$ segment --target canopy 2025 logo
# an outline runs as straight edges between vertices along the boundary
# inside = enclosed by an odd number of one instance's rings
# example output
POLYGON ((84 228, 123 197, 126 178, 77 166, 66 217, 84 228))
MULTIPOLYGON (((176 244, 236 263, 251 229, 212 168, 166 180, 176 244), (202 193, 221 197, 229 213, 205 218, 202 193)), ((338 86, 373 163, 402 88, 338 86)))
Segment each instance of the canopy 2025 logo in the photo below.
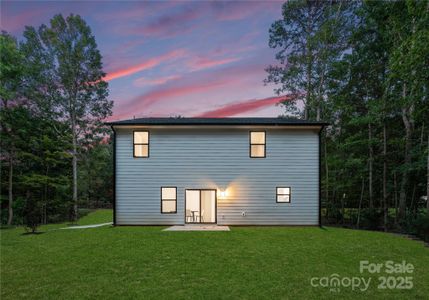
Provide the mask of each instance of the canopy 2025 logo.
POLYGON ((399 263, 390 260, 383 263, 375 263, 365 260, 364 261, 360 261, 359 270, 362 275, 370 275, 370 277, 358 276, 351 276, 353 277, 344 276, 334 273, 328 276, 311 278, 310 282, 313 287, 318 288, 327 288, 332 292, 340 292, 342 288, 349 288, 354 291, 356 290, 364 292, 367 291, 373 281, 376 281, 377 287, 379 289, 409 289, 413 288, 413 277, 406 275, 414 273, 414 268, 413 264, 403 261, 399 263), (371 275, 380 275, 383 274, 387 274, 388 275, 378 276, 374 279, 371 275))

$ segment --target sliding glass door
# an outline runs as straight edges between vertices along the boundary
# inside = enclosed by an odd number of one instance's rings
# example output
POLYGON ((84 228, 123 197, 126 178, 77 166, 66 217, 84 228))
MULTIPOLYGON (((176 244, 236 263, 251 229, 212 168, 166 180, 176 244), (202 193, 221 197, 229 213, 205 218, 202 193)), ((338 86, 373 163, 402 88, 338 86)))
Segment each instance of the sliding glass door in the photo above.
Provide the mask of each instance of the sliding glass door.
POLYGON ((216 190, 198 189, 194 189, 190 190, 185 190, 185 223, 216 223, 216 190))
POLYGON ((201 193, 201 197, 200 201, 201 205, 201 222, 204 223, 216 223, 216 191, 212 190, 202 190, 201 193))

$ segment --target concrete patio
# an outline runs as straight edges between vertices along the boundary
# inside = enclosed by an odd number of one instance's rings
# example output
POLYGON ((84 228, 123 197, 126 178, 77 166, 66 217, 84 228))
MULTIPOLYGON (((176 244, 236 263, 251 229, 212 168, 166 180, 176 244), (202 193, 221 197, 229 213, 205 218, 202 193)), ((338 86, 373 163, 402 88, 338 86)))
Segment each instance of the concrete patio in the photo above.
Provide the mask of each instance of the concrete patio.
POLYGON ((164 229, 164 231, 230 231, 230 228, 227 226, 222 226, 207 224, 188 224, 186 225, 177 225, 164 229))

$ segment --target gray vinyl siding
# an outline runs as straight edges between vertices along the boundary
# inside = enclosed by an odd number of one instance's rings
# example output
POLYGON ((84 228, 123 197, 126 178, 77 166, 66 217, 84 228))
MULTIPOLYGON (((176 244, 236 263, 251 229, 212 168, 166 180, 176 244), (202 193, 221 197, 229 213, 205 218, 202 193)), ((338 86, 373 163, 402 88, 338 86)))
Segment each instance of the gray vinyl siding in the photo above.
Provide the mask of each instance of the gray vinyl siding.
POLYGON ((318 225, 319 207, 319 140, 317 131, 302 129, 266 129, 266 158, 249 158, 249 130, 236 128, 221 129, 169 128, 144 128, 150 131, 150 158, 133 158, 133 129, 116 128, 116 220, 118 225, 136 224, 147 225, 155 225, 184 224, 185 216, 185 189, 208 189, 227 190, 228 196, 217 201, 217 223, 229 225, 318 225), (177 214, 161 214, 160 190, 162 186, 177 186, 177 214), (276 203, 276 187, 291 187, 291 203, 276 203))

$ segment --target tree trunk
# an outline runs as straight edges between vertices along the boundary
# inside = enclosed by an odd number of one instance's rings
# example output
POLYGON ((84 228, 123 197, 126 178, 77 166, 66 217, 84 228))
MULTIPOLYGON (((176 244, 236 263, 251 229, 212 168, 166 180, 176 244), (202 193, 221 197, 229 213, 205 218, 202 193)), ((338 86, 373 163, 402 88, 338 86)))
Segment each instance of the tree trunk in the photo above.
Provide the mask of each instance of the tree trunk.
POLYGON ((428 136, 428 147, 427 151, 428 149, 427 158, 427 199, 426 197, 427 213, 429 217, 429 134, 428 136))
MULTIPOLYGON (((44 196, 43 213, 43 224, 47 224, 47 214, 48 196, 48 181, 46 178, 45 182, 44 191, 44 196)), ((46 171, 45 173, 47 179, 48 177, 49 171, 49 167, 46 167, 46 171)))
MULTIPOLYGON (((411 152, 410 154, 411 146, 411 140, 412 132, 411 121, 408 115, 409 108, 404 107, 402 110, 402 118, 405 129, 405 143, 404 164, 407 169, 411 162, 411 152)), ((408 180, 408 172, 406 168, 402 176, 400 189, 399 206, 399 218, 401 219, 405 216, 406 210, 406 188, 408 180)), ((406 96, 406 86, 404 83, 403 88, 403 98, 407 97, 406 96)))
MULTIPOLYGON (((411 146, 411 126, 404 110, 403 111, 403 118, 406 132, 405 137, 405 143, 404 164, 407 169, 411 162, 411 152, 410 154, 411 146)), ((399 207, 399 217, 400 219, 404 217, 406 212, 406 188, 408 180, 408 171, 404 170, 402 177, 400 186, 399 207)))
POLYGON ((309 117, 308 112, 311 99, 311 93, 310 91, 311 87, 310 83, 311 79, 311 67, 310 62, 311 64, 311 58, 308 58, 307 67, 307 85, 306 98, 306 102, 304 106, 304 119, 307 120, 308 120, 309 117))
POLYGON ((387 200, 387 130, 385 122, 384 121, 383 130, 383 203, 384 219, 384 231, 387 231, 387 217, 388 213, 387 200))
POLYGON ((89 153, 87 153, 86 156, 87 156, 86 159, 87 177, 88 179, 86 195, 87 197, 87 203, 88 207, 92 207, 91 198, 92 195, 90 194, 91 188, 91 183, 91 166, 89 162, 90 158, 89 157, 89 153))
POLYGON ((398 218, 398 196, 397 181, 396 170, 393 175, 394 177, 394 199, 395 205, 394 203, 395 209, 395 224, 397 224, 398 218))
POLYGON ((365 181, 363 177, 362 179, 362 185, 360 198, 358 210, 357 223, 357 229, 359 229, 360 223, 360 215, 362 204, 364 192, 365 185, 365 181))
POLYGON ((306 53, 306 81, 307 79, 306 86, 306 102, 304 108, 304 118, 306 121, 309 117, 309 112, 308 112, 311 100, 311 84, 312 62, 312 52, 310 49, 310 42, 309 40, 311 37, 312 20, 310 16, 311 14, 312 9, 310 5, 307 5, 308 13, 309 18, 308 16, 306 27, 306 45, 305 49, 306 53))
POLYGON ((415 214, 417 213, 417 203, 415 203, 416 184, 413 185, 411 200, 410 210, 415 214))
POLYGON ((76 137, 74 121, 73 122, 72 128, 73 134, 73 153, 72 158, 73 178, 73 194, 72 198, 73 202, 73 221, 77 221, 78 217, 78 208, 77 187, 77 137, 76 137))
POLYGON ((374 206, 373 199, 373 159, 374 153, 372 145, 372 127, 370 122, 368 125, 368 136, 369 142, 368 140, 369 154, 369 207, 371 210, 374 206))
POLYGON ((329 193, 329 171, 327 159, 327 140, 325 137, 324 149, 325 169, 325 199, 326 203, 328 203, 329 193))
POLYGON ((336 187, 334 184, 333 188, 332 197, 331 195, 332 207, 333 207, 332 210, 334 213, 333 215, 335 216, 335 223, 338 224, 339 222, 340 221, 336 218, 337 214, 338 210, 339 212, 338 206, 336 200, 336 187))
POLYGON ((9 184, 8 197, 9 202, 8 205, 8 218, 7 225, 12 225, 13 219, 13 161, 12 156, 10 156, 9 161, 9 179, 8 186, 9 184))

